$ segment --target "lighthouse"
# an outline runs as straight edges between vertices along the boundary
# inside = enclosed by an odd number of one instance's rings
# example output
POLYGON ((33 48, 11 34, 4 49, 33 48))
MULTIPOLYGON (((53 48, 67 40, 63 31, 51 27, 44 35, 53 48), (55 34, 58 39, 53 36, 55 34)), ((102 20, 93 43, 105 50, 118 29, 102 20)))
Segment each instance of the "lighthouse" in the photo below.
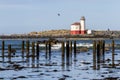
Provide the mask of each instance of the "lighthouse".
POLYGON ((81 26, 80 32, 81 34, 85 34, 86 33, 85 26, 85 17, 83 15, 80 20, 81 26))
POLYGON ((79 22, 74 22, 76 23, 71 24, 71 34, 75 35, 76 34, 86 34, 85 23, 85 18, 86 17, 82 16, 79 22))

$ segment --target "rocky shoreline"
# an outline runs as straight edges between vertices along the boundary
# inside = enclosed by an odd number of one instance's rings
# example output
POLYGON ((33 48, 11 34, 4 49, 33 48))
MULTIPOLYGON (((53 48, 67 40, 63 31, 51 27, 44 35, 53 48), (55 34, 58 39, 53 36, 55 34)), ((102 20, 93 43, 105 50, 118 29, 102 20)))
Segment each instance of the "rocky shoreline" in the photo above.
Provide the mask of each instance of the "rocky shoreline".
POLYGON ((47 31, 35 32, 31 32, 27 34, 18 34, 4 35, 0 35, 0 39, 22 39, 29 38, 27 39, 36 38, 34 39, 43 38, 62 38, 77 39, 100 39, 98 38, 103 39, 119 39, 120 37, 120 31, 97 31, 93 30, 92 33, 93 34, 89 34, 81 35, 82 34, 76 35, 72 35, 70 34, 70 30, 66 30, 62 29, 63 30, 53 30, 47 31))

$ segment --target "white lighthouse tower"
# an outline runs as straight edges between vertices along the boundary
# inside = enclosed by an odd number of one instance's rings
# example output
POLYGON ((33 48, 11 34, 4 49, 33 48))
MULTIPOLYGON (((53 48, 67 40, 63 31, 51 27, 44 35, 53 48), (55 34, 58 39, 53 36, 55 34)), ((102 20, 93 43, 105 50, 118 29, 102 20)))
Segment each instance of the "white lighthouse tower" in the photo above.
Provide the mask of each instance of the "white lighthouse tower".
POLYGON ((85 17, 83 15, 80 20, 81 27, 80 32, 81 34, 85 34, 86 33, 85 26, 85 17))

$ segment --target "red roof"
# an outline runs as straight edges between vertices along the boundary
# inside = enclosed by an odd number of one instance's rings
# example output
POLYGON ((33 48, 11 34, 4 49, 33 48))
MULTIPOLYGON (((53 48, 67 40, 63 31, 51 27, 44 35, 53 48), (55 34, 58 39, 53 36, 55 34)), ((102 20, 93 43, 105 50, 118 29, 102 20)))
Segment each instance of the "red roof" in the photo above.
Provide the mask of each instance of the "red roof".
POLYGON ((72 24, 70 25, 80 25, 80 22, 76 22, 72 24))

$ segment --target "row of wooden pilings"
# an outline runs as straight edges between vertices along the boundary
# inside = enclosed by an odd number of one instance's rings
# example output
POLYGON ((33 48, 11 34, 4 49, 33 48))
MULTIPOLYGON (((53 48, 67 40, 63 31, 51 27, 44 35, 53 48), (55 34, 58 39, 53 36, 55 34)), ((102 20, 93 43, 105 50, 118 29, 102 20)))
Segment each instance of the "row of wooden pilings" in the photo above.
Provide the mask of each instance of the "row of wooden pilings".
MULTIPOLYGON (((99 40, 97 41, 93 41, 93 69, 96 69, 94 70, 99 69, 100 69, 100 63, 105 63, 105 41, 103 40, 99 40)), ((115 67, 114 58, 115 48, 114 44, 115 46, 115 43, 113 39, 111 45, 112 51, 112 55, 111 53, 112 58, 112 62, 111 67, 115 67)))
MULTIPOLYGON (((65 53, 65 45, 64 47, 65 43, 63 41, 62 44, 62 54, 61 57, 62 55, 62 60, 63 66, 66 58, 66 64, 69 65, 70 65, 70 63, 72 60, 72 54, 73 56, 72 51, 72 40, 71 42, 67 41, 66 42, 66 56, 65 53)), ((73 46, 74 50, 73 54, 74 52, 74 61, 76 61, 76 47, 77 49, 76 45, 76 41, 74 41, 74 48, 73 46)))
MULTIPOLYGON (((30 45, 30 41, 25 41, 27 42, 23 41, 22 42, 21 49, 20 49, 22 54, 21 55, 24 60, 25 57, 28 61, 30 57, 31 59, 32 57, 33 64, 35 61, 35 57, 38 61, 40 57, 40 46, 38 46, 42 43, 46 44, 45 45, 45 59, 47 60, 51 60, 51 47, 53 42, 48 40, 49 41, 40 42, 42 41, 38 41, 35 43, 36 42, 32 42, 30 45), (31 48, 31 53, 30 50, 30 46, 31 48)), ((74 60, 76 60, 76 42, 75 40, 73 44, 73 41, 59 41, 61 42, 56 42, 53 44, 57 43, 61 43, 62 44, 61 51, 61 56, 62 64, 63 66, 65 62, 67 64, 68 66, 71 59, 72 61, 72 51, 74 54, 74 60), (74 47, 71 45, 74 44, 74 47), (74 53, 73 51, 74 49, 74 53)), ((4 57, 8 57, 8 61, 12 62, 11 61, 11 57, 12 59, 16 53, 16 50, 12 48, 12 46, 13 45, 9 44, 7 49, 9 50, 7 50, 8 54, 6 56, 5 51, 6 50, 5 47, 5 41, 2 41, 2 48, 1 46, 2 53, 2 57, 4 62, 4 57)))
MULTIPOLYGON (((38 46, 42 43, 46 44, 45 45, 45 59, 47 60, 51 60, 51 47, 53 42, 48 40, 48 41, 41 42, 37 41, 36 43, 34 42, 33 41, 31 45, 30 42, 31 41, 22 41, 21 50, 22 55, 21 53, 21 55, 24 60, 25 56, 27 59, 28 61, 30 57, 31 59, 32 57, 32 60, 33 64, 35 61, 35 57, 38 61, 40 57, 40 46, 38 46), (30 50, 30 46, 31 48, 31 53, 30 50)), ((61 43, 62 45, 61 52, 61 56, 62 64, 63 66, 65 62, 68 66, 70 63, 71 60, 72 62, 72 57, 74 57, 74 61, 76 61, 76 41, 72 42, 74 41, 62 41, 58 42, 54 42, 57 43, 61 43), (74 46, 71 45, 74 44, 74 46)), ((100 67, 100 63, 103 62, 104 64, 105 60, 105 41, 103 40, 99 40, 97 41, 93 41, 93 69, 99 69, 100 67)), ((16 51, 16 50, 13 49, 11 44, 8 45, 8 55, 5 54, 5 41, 2 41, 2 48, 1 46, 2 53, 2 57, 4 61, 4 57, 8 57, 8 61, 11 61, 11 58, 15 55, 16 51)), ((114 43, 115 45, 114 40, 112 40, 112 67, 115 67, 114 58, 114 52, 115 48, 114 45, 114 43)))

